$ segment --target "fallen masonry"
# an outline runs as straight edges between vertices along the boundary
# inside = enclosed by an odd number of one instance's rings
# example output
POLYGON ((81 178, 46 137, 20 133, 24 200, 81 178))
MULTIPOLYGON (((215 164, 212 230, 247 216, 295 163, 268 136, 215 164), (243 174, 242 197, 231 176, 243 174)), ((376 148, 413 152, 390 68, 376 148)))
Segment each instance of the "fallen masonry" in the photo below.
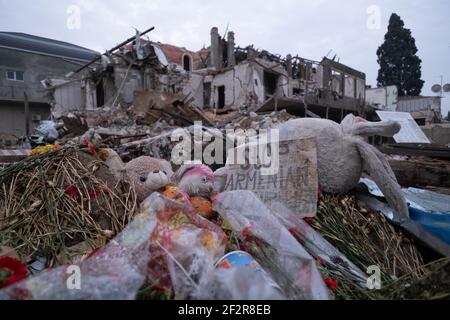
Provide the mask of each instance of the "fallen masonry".
MULTIPOLYGON (((51 120, 43 120, 24 141, 4 134, 0 160, 0 299, 117 299, 126 300, 183 299, 254 300, 264 299, 319 300, 441 299, 449 297, 450 265, 449 146, 394 143, 399 134, 405 138, 400 121, 378 120, 374 107, 364 102, 365 74, 331 59, 314 61, 291 55, 285 57, 252 47, 236 47, 233 31, 222 37, 212 28, 210 46, 197 52, 144 39, 140 33, 76 69, 64 79, 49 77, 42 82, 52 99, 51 120)), ((214 308, 185 304, 177 313, 210 317, 217 312, 214 308)), ((419 127, 411 124, 412 132, 423 138, 419 127)), ((258 314, 268 311, 261 307, 258 314)))

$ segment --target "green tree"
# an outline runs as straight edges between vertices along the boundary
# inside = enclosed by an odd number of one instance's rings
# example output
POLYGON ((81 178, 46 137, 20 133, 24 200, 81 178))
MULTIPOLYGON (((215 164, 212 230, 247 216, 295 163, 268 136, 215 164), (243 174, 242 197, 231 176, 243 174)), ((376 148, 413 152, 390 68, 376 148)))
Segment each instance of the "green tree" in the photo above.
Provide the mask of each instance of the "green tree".
POLYGON ((404 23, 398 14, 393 13, 390 18, 387 32, 385 36, 385 42, 377 49, 378 62, 380 66, 377 81, 379 86, 383 86, 396 85, 400 96, 404 96, 408 95, 415 96, 420 95, 424 82, 421 78, 421 60, 416 54, 418 51, 410 30, 404 27, 404 23))

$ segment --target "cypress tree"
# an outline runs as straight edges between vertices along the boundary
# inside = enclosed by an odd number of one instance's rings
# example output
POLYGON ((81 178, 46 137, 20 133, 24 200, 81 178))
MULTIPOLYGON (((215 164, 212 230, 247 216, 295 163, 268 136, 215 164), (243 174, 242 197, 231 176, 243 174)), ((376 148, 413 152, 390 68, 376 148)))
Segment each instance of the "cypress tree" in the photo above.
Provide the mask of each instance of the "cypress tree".
POLYGON ((416 96, 420 95, 424 82, 421 78, 421 60, 416 54, 418 51, 410 30, 404 27, 404 23, 398 14, 393 13, 390 18, 387 32, 385 36, 385 42, 377 49, 378 62, 380 66, 377 81, 379 86, 397 85, 399 96, 416 96))

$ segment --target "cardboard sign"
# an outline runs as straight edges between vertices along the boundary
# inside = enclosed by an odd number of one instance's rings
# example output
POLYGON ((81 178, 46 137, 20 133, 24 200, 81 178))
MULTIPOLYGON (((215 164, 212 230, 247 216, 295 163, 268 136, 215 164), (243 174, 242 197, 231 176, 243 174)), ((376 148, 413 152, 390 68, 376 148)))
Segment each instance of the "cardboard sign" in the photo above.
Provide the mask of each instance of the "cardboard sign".
POLYGON ((278 202, 305 217, 311 217, 315 216, 317 208, 317 198, 318 182, 316 140, 313 138, 296 140, 280 141, 278 146, 279 154, 279 166, 276 174, 266 175, 261 165, 230 165, 226 180, 225 191, 244 190, 252 190, 265 203, 269 205, 278 202))

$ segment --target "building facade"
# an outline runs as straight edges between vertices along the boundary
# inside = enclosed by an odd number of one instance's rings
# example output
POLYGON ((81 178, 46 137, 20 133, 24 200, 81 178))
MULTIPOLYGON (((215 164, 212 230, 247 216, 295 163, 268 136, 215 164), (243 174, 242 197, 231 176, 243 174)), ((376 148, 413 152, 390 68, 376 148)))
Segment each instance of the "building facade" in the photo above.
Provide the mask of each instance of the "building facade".
POLYGON ((0 32, 0 133, 12 135, 19 137, 26 135, 26 127, 25 100, 28 99, 29 111, 29 126, 30 133, 40 121, 50 118, 51 97, 42 83, 47 77, 63 77, 81 65, 94 58, 98 53, 94 51, 64 42, 49 39, 21 33, 7 32, 0 32))

